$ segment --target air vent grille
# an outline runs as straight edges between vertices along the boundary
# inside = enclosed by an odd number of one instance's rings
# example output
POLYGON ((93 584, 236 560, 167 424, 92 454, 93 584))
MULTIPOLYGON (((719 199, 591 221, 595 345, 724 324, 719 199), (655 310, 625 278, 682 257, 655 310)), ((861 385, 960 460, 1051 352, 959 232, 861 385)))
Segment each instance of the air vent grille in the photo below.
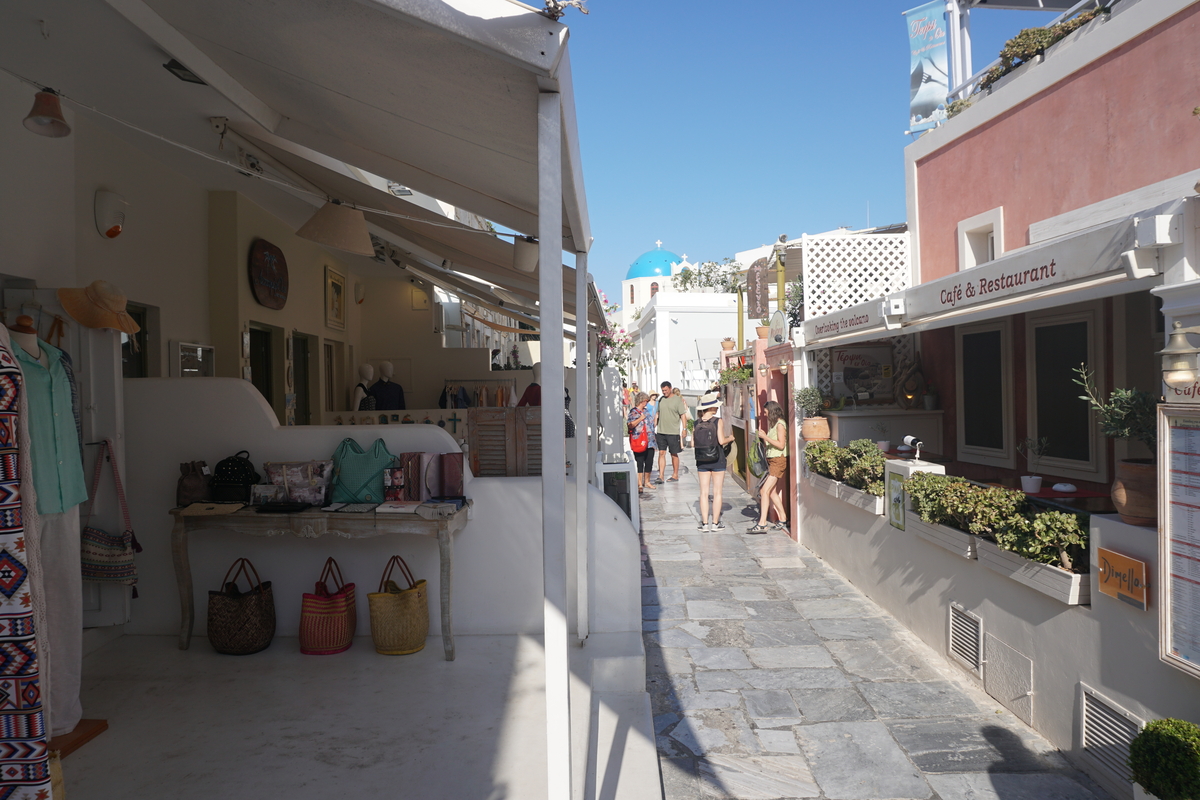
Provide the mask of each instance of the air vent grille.
POLYGON ((981 618, 967 610, 957 603, 951 603, 949 610, 948 651, 955 659, 978 677, 982 677, 983 658, 982 653, 983 629, 981 618))
POLYGON ((1132 781, 1127 763, 1131 743, 1144 725, 1142 721, 1082 683, 1082 750, 1094 763, 1108 771, 1114 777, 1126 783, 1132 781))

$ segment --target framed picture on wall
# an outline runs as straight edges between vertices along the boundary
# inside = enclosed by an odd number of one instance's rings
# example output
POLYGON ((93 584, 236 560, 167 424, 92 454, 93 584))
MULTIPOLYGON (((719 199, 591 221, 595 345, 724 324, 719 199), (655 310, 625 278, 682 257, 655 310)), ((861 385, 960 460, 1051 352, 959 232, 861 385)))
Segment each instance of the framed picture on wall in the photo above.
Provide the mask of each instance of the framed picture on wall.
POLYGON ((346 278, 344 273, 328 265, 325 268, 325 314, 327 327, 339 330, 345 330, 347 313, 346 278))
POLYGON ((857 403, 891 403, 894 398, 892 348, 890 341, 881 344, 848 346, 832 348, 832 374, 833 394, 835 398, 842 397, 855 398, 857 403))

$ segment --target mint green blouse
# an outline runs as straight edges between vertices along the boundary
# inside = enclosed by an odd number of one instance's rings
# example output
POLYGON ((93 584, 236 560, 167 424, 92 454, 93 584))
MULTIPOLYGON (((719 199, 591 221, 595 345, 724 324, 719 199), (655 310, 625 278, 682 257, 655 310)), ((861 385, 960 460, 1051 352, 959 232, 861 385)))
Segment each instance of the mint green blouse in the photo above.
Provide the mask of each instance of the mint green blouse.
POLYGON ((67 356, 60 350, 43 342, 39 343, 48 358, 49 370, 14 342, 12 349, 22 369, 29 418, 27 423, 31 440, 33 481, 37 496, 37 509, 40 514, 61 513, 85 501, 88 496, 82 461, 81 443, 77 421, 74 396, 74 379, 67 356))

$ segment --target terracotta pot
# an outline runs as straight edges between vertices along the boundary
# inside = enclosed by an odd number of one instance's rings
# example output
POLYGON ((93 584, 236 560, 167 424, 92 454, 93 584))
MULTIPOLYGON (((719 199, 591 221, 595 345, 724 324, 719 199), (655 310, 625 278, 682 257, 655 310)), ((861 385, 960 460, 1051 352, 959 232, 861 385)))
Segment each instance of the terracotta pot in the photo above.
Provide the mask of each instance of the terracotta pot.
POLYGON ((1116 466, 1116 478, 1111 489, 1111 497, 1121 519, 1128 524, 1149 527, 1157 527, 1157 473, 1156 464, 1150 459, 1129 459, 1118 462, 1116 466))
POLYGON ((815 440, 830 439, 830 433, 829 422, 826 417, 820 416, 815 417, 807 417, 802 420, 801 427, 801 435, 804 440, 815 440))
POLYGON ((770 331, 770 326, 756 326, 755 328, 758 339, 767 339, 770 331))
POLYGON ((735 348, 736 344, 734 341, 721 341, 720 343, 722 350, 727 351, 731 351, 735 348))

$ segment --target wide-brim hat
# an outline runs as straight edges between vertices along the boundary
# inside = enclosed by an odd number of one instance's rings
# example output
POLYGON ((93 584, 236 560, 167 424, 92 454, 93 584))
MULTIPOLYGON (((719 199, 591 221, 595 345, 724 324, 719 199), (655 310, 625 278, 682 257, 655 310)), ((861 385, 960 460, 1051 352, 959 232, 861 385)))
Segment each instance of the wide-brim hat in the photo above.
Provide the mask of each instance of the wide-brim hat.
POLYGON ((716 392, 709 392, 701 396, 697 404, 697 410, 700 411, 717 408, 721 406, 720 394, 716 392))
POLYGON ((131 335, 139 331, 140 327, 126 311, 127 298, 117 286, 102 280, 98 280, 84 288, 60 288, 57 292, 58 299, 71 318, 85 327, 115 329, 131 335))

